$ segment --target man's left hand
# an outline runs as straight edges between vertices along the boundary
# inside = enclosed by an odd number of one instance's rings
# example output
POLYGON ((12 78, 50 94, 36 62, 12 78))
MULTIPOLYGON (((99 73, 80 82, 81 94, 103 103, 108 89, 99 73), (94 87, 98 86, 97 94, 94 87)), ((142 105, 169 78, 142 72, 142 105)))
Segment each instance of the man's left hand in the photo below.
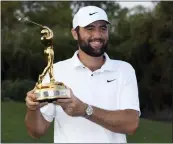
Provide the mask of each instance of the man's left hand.
POLYGON ((62 107, 62 108, 68 115, 73 116, 83 116, 85 115, 85 111, 87 107, 87 104, 86 104, 79 99, 75 96, 70 88, 69 87, 70 93, 70 98, 68 99, 59 99, 55 102, 53 103, 59 105, 62 107))

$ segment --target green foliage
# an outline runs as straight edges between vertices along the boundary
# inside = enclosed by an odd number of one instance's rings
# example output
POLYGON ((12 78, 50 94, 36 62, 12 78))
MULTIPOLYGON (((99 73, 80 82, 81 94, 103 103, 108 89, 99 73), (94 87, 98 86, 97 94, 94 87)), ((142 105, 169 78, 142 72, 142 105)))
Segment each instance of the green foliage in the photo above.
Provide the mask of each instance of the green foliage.
POLYGON ((13 81, 9 80, 5 80, 4 82, 3 80, 2 87, 2 91, 1 95, 2 101, 11 99, 12 100, 24 102, 25 101, 26 93, 30 90, 34 88, 35 84, 35 82, 30 80, 17 80, 13 81))

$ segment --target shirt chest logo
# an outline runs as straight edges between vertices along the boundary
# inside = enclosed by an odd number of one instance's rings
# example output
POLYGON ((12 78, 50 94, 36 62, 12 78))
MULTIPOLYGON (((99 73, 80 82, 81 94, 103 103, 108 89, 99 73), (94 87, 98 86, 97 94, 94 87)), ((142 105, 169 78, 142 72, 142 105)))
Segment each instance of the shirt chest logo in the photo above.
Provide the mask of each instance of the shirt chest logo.
POLYGON ((117 79, 113 79, 111 80, 107 80, 107 84, 108 83, 115 81, 117 79))

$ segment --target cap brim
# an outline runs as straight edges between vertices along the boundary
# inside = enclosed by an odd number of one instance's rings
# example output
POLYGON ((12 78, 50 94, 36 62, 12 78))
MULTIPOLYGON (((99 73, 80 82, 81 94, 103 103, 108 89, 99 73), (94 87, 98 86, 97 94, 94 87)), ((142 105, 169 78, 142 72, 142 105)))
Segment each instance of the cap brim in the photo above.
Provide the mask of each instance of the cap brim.
POLYGON ((90 22, 83 24, 78 25, 81 27, 85 27, 94 22, 99 21, 103 21, 108 22, 106 23, 111 25, 112 24, 108 21, 104 19, 97 19, 99 20, 94 20, 90 22))

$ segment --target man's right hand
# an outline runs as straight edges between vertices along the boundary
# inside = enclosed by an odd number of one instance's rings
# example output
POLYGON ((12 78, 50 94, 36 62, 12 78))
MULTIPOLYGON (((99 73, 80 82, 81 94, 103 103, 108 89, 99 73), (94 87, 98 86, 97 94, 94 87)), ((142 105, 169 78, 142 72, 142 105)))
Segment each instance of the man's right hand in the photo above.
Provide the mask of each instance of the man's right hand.
POLYGON ((33 111, 38 109, 39 108, 40 108, 48 104, 48 102, 40 103, 37 101, 36 96, 34 93, 34 90, 32 90, 28 92, 25 100, 26 101, 26 105, 29 110, 33 110, 33 111))

